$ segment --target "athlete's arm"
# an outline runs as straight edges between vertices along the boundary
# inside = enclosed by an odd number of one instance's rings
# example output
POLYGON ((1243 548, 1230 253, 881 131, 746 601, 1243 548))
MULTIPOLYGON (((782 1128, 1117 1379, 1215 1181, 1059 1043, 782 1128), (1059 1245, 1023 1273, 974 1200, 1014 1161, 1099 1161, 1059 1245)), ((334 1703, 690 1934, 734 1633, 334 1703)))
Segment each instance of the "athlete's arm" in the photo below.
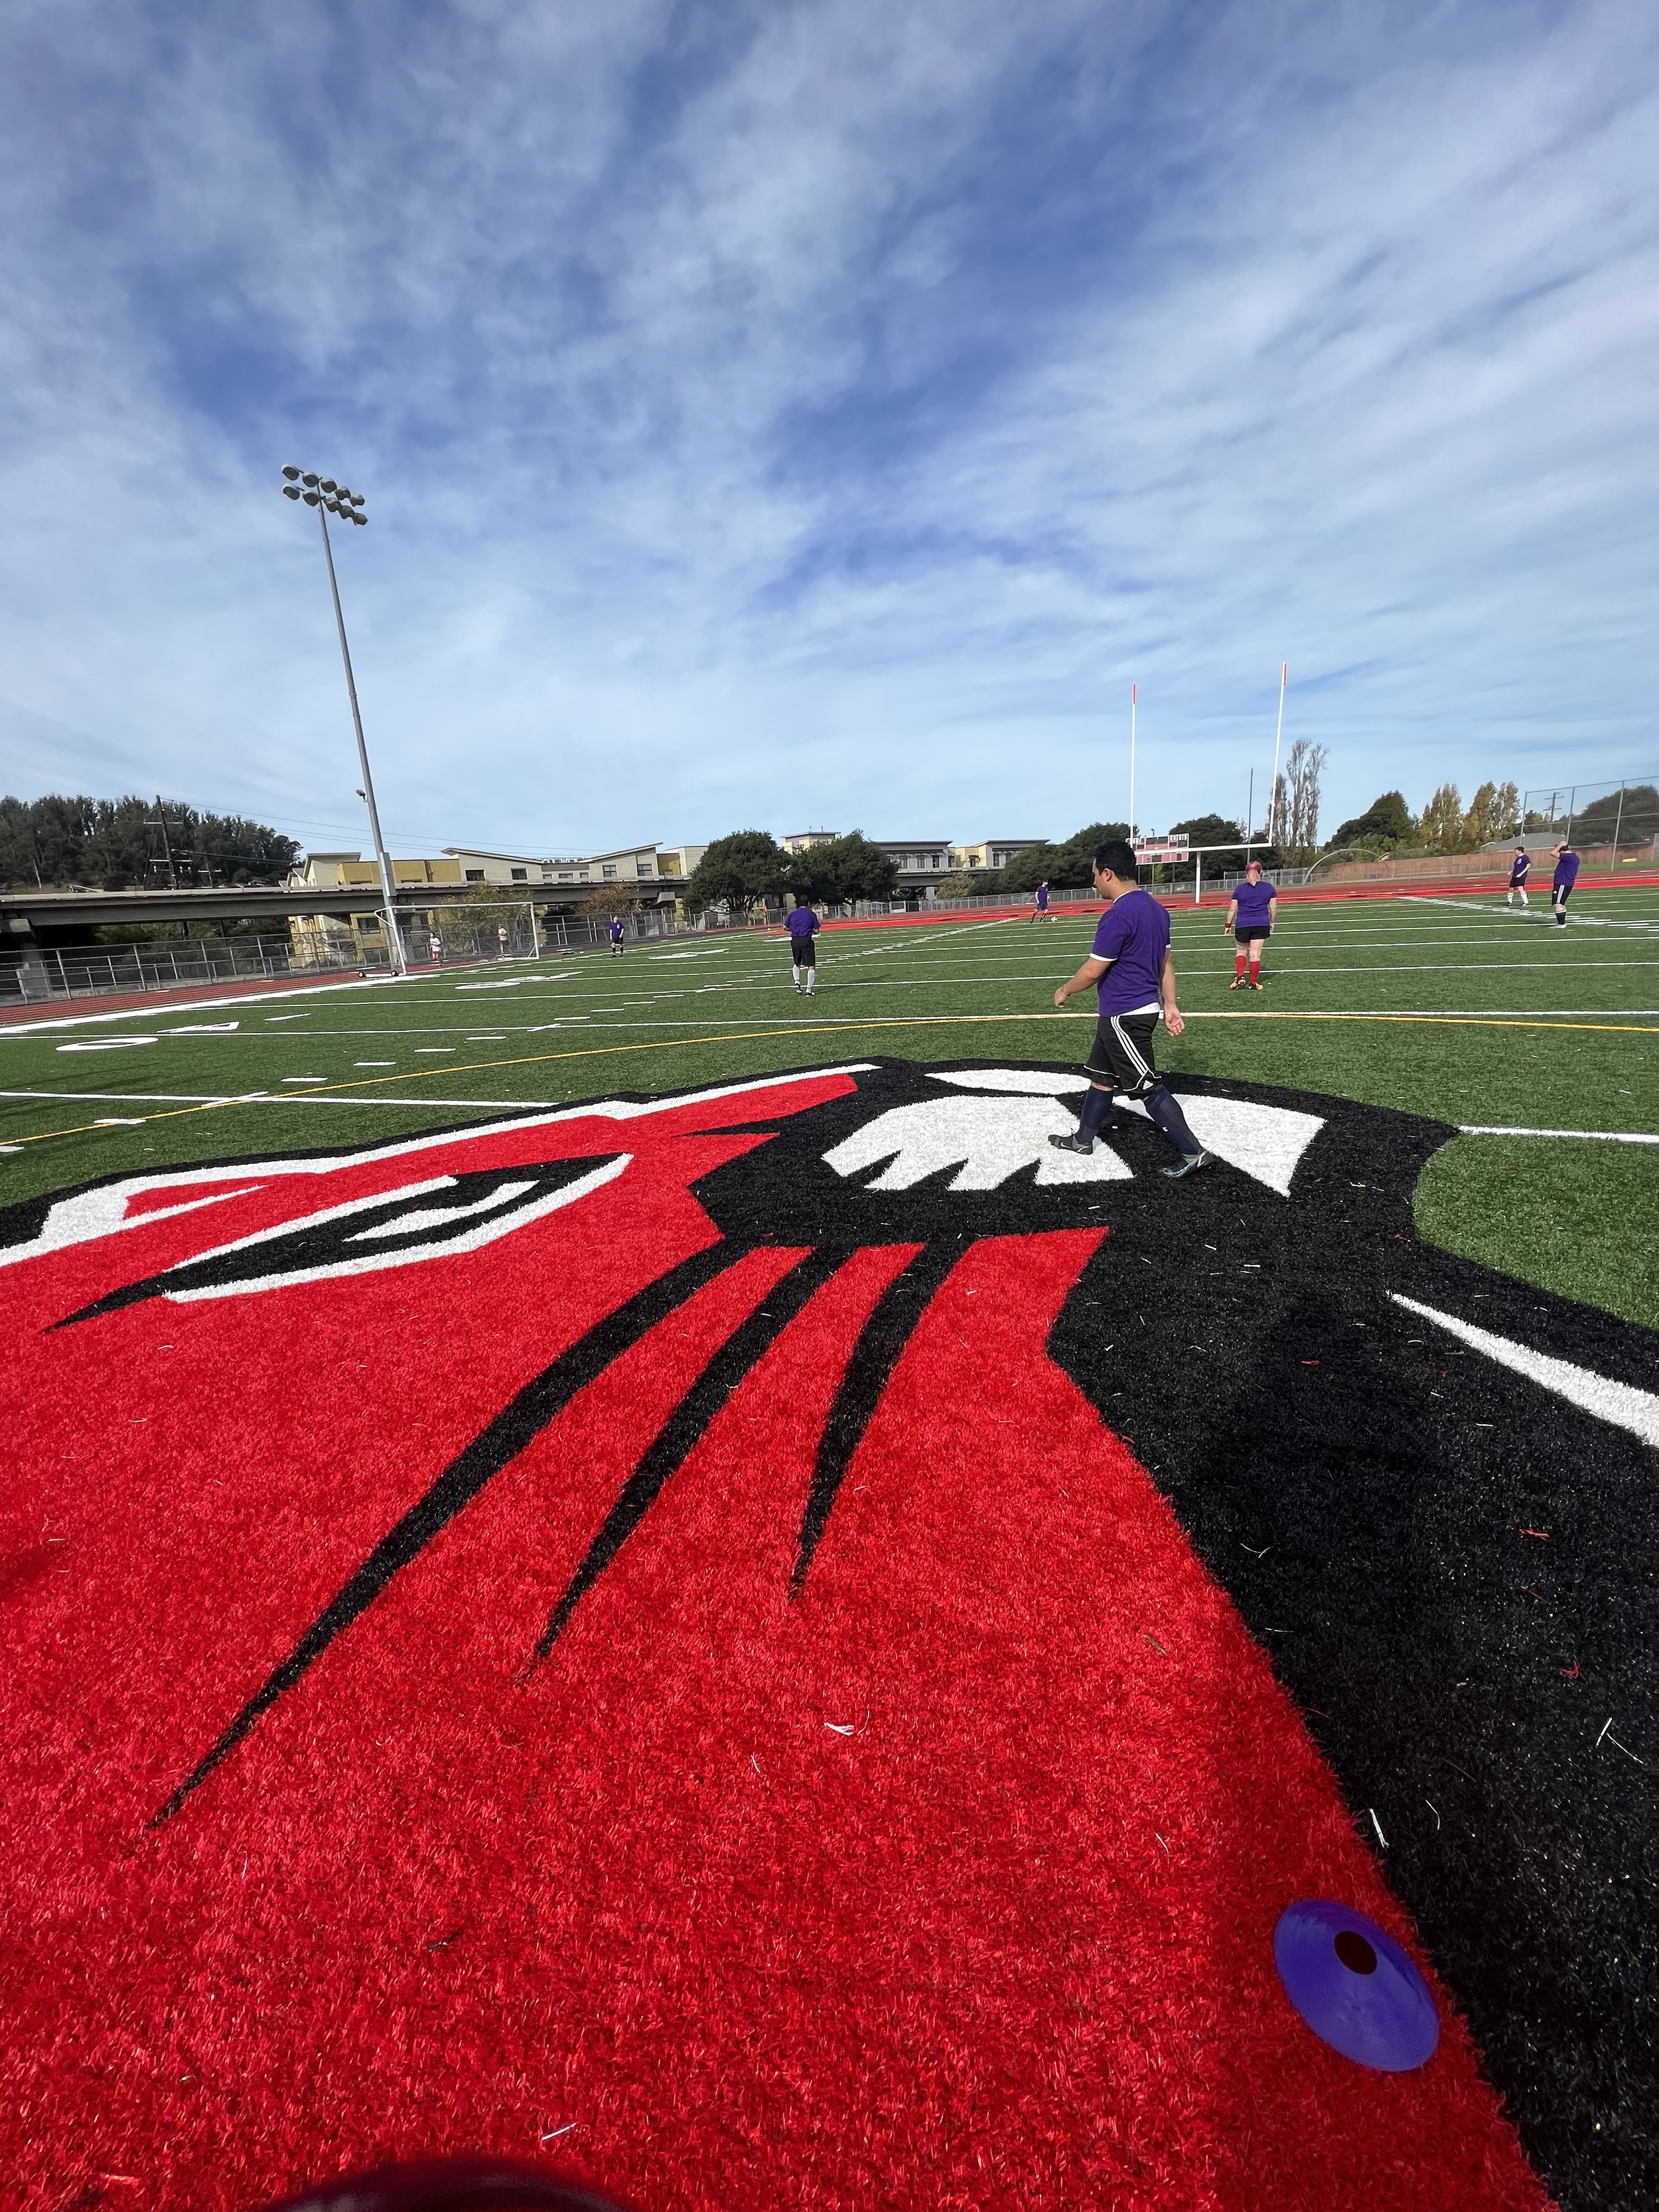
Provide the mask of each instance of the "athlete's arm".
POLYGON ((1054 1001, 1056 1008, 1062 1008, 1070 996, 1094 986, 1112 963, 1109 960, 1091 957, 1086 959, 1072 978, 1056 990, 1054 1001))
POLYGON ((1276 921, 1277 899, 1276 896, 1269 901, 1268 911, 1269 921, 1268 925, 1270 932, 1276 921))
POLYGON ((1236 897, 1231 901, 1224 924, 1224 934, 1230 933, 1236 925, 1238 913, 1237 902, 1236 897))
POLYGON ((1171 1036, 1180 1036, 1184 1029, 1184 1020, 1176 1004, 1176 980, 1171 950, 1166 947, 1160 977, 1160 997, 1164 1023, 1171 1036))

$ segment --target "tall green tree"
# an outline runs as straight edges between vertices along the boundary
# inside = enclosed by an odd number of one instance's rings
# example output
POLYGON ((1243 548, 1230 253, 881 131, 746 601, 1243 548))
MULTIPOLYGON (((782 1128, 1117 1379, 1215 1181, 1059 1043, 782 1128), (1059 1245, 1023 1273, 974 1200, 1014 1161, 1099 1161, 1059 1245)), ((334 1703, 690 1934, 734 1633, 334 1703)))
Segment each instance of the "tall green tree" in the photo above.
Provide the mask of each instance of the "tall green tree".
POLYGON ((896 891, 899 872, 897 863, 856 830, 848 834, 786 856, 786 889, 804 895, 814 904, 842 904, 861 900, 889 901, 896 891))
POLYGON ((686 902, 695 911, 719 903, 744 913, 785 887, 787 857, 771 834, 758 830, 728 834, 711 843, 685 884, 686 902))
POLYGON ((1402 793, 1396 790, 1380 793, 1363 815, 1348 819, 1340 825, 1325 849, 1333 850, 1353 844, 1364 843, 1389 848, 1409 842, 1415 833, 1415 825, 1402 793))
POLYGON ((1437 787, 1426 804, 1418 826, 1421 840, 1432 852, 1455 853, 1462 849, 1464 814, 1460 789, 1455 783, 1447 782, 1437 787))

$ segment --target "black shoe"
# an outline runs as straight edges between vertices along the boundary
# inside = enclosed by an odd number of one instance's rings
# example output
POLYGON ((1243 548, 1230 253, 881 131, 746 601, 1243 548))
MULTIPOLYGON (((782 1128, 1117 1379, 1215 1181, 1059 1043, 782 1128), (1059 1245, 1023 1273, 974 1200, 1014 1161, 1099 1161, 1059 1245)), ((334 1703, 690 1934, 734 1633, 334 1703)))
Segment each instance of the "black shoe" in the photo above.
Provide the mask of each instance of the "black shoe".
MULTIPOLYGON (((1183 1156, 1177 1164, 1160 1170, 1160 1173, 1165 1179, 1173 1180, 1183 1179, 1210 1164, 1211 1155, 1201 1151, 1191 1156, 1183 1156)), ((1051 1138, 1051 1142, 1060 1141, 1051 1138)))
POLYGON ((1093 1139, 1079 1132, 1073 1134, 1048 1136, 1048 1143, 1057 1150, 1085 1155, 1091 1155, 1093 1149, 1093 1139))

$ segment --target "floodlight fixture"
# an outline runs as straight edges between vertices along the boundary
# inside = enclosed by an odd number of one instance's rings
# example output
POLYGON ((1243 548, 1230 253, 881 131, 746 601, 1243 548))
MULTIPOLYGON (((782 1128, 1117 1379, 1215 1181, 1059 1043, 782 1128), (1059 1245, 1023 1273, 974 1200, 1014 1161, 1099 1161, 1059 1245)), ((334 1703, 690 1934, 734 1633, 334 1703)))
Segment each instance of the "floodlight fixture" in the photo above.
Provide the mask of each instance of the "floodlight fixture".
POLYGON ((348 492, 333 479, 284 466, 281 490, 289 500, 301 500, 318 513, 362 780, 358 793, 365 801, 380 877, 389 955, 395 974, 406 974, 407 969, 396 912, 392 870, 381 831, 327 525, 329 512, 361 527, 368 523, 362 495, 348 492))

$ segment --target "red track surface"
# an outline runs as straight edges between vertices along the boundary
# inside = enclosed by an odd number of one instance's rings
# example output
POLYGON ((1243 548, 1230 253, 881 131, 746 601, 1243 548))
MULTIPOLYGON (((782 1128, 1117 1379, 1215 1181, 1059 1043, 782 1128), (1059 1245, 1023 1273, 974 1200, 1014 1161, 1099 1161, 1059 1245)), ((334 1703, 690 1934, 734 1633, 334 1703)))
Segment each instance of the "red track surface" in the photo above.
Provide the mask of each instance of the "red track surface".
POLYGON ((629 1150, 622 1178, 483 1255, 181 1306, 159 1297, 54 1330, 70 1310, 161 1266, 306 1212, 458 1166, 441 1148, 284 1185, 252 1169, 242 1194, 0 1271, 8 1363, 7 1654, 0 1689, 8 1990, 0 2136, 15 2199, 39 2208, 111 2200, 170 2208, 247 2205, 347 2165, 464 2147, 533 2154, 542 2136, 647 2207, 1279 2212, 1540 2212, 1545 2203, 1443 1991, 1440 2049, 1420 2071, 1393 2077, 1355 2068, 1313 2037, 1285 2002, 1271 1960, 1276 1917, 1297 1896, 1346 1899, 1414 1943, 1297 1712, 1141 1467, 1045 1353, 1048 1330, 1100 1233, 1073 1231, 969 1245, 926 1311, 860 1444, 803 1596, 787 1589, 817 1438, 862 1322, 911 1247, 866 1248, 847 1258, 740 1382, 539 1668, 533 1640, 638 1459, 696 1376, 798 1256, 761 1245, 700 1290, 580 1392, 335 1643, 168 1822, 156 1809, 391 1525, 550 1359, 714 1232, 688 1183, 764 1139, 718 1127, 842 1092, 844 1077, 634 1121, 577 1121, 474 1141, 465 1167, 629 1150))

